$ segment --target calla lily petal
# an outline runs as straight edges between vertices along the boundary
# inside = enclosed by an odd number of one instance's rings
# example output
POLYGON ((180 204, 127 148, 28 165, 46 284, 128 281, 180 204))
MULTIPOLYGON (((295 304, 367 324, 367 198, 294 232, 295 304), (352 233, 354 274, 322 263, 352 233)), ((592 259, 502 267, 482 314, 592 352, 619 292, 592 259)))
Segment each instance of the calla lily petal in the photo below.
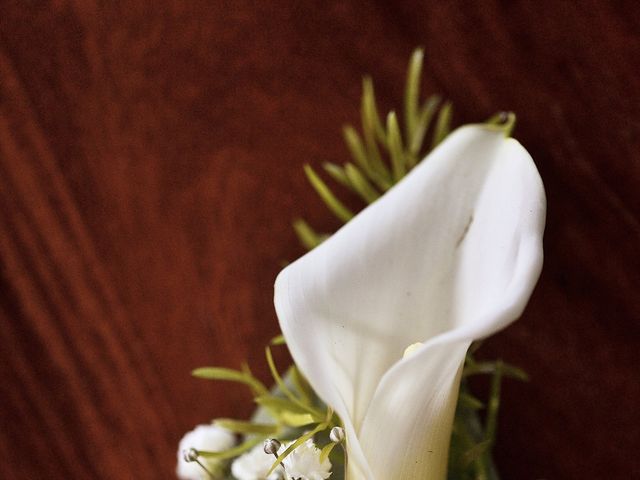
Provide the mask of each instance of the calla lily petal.
POLYGON ((276 280, 275 303, 281 327, 293 357, 320 397, 342 417, 347 435, 350 480, 439 479, 445 478, 449 442, 464 356, 471 341, 490 335, 519 317, 538 278, 542 263, 542 233, 544 228, 545 200, 542 182, 530 156, 517 141, 505 138, 502 131, 486 126, 466 126, 454 132, 403 180, 321 245, 283 270, 276 280), (408 346, 413 353, 402 356, 408 346))

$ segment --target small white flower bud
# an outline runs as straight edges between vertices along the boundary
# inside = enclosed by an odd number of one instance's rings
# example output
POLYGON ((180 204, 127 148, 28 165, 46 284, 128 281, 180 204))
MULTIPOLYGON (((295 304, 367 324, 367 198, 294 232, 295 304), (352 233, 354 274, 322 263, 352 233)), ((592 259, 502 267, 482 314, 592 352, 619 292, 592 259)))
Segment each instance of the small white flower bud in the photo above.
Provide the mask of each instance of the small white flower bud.
POLYGON ((276 439, 266 439, 264 442, 264 452, 267 454, 278 456, 278 450, 281 446, 281 442, 280 442, 276 439))
POLYGON ((199 456, 197 450, 193 448, 191 448, 183 450, 183 457, 186 462, 193 462, 197 460, 199 456))
POLYGON ((331 441, 335 442, 336 443, 341 443, 345 438, 345 432, 343 428, 338 426, 336 426, 331 429, 329 437, 331 441))
POLYGON ((221 460, 199 456, 197 452, 202 451, 220 452, 231 448, 236 444, 236 439, 234 433, 215 425, 205 424, 196 426, 192 431, 186 433, 180 441, 177 451, 177 460, 176 473, 178 478, 185 480, 190 480, 203 478, 203 471, 209 469, 216 470, 224 463, 221 460))

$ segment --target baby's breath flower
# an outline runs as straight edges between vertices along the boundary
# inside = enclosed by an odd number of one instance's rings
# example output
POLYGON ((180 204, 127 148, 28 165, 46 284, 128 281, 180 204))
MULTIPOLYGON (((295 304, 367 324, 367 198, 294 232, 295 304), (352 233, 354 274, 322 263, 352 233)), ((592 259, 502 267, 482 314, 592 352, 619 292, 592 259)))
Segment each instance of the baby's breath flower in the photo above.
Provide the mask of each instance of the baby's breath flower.
POLYGON ((280 447, 281 447, 281 443, 277 439, 269 438, 264 441, 263 446, 263 450, 266 454, 271 455, 276 455, 277 458, 277 452, 280 447))
POLYGON ((260 444, 253 448, 253 449, 237 458, 232 464, 231 470, 234 477, 238 480, 279 480, 283 478, 283 471, 282 467, 277 467, 271 475, 267 476, 267 474, 275 460, 274 456, 265 453, 264 447, 260 444))
POLYGON ((220 451, 228 449, 234 446, 236 441, 234 434, 227 430, 215 425, 203 424, 205 425, 199 425, 193 430, 186 433, 180 442, 177 454, 178 461, 176 471, 178 478, 185 480, 205 480, 210 478, 208 474, 198 463, 199 462, 213 472, 219 468, 219 462, 208 460, 203 457, 197 458, 198 462, 193 460, 195 452, 191 450, 216 451, 220 451), (190 453, 185 458, 185 452, 190 453))
MULTIPOLYGON (((326 480, 331 474, 331 462, 327 459, 320 463, 320 456, 321 450, 317 448, 311 438, 290 453, 283 461, 284 467, 286 471, 287 478, 292 478, 298 480, 326 480)), ((282 445, 278 453, 281 454, 291 445, 292 442, 282 445)))
POLYGON ((340 443, 344 441, 345 437, 345 432, 343 428, 339 426, 336 426, 331 429, 330 434, 330 440, 336 443, 340 443))

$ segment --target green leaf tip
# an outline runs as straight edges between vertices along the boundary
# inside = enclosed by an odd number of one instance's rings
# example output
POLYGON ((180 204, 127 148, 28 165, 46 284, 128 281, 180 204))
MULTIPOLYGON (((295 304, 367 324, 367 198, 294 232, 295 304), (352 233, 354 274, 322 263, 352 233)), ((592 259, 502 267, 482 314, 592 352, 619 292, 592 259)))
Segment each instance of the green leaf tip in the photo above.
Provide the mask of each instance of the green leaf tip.
POLYGON ((323 180, 317 174, 310 165, 306 164, 304 168, 305 173, 309 181, 318 194, 335 216, 344 222, 348 222, 355 215, 341 202, 340 202, 323 180))
POLYGON ((192 376, 202 379, 224 381, 230 381, 244 384, 250 387, 255 394, 264 394, 268 392, 265 386, 248 372, 219 367, 201 367, 192 371, 192 376))
POLYGON ((325 171, 337 182, 343 186, 348 188, 352 188, 352 187, 344 168, 340 166, 330 162, 325 162, 322 166, 325 171))
POLYGON ((484 404, 478 399, 470 394, 465 392, 461 392, 458 401, 458 405, 463 408, 467 408, 473 410, 479 410, 484 408, 484 404))
POLYGON ((403 178, 406 173, 405 157, 400 129, 395 112, 391 111, 387 117, 387 130, 389 150, 391 159, 393 178, 394 182, 396 182, 403 178))
POLYGON ((423 62, 424 52, 422 48, 418 48, 413 51, 408 67, 405 91, 405 105, 404 109, 405 119, 404 119, 407 132, 406 140, 410 146, 415 135, 419 117, 418 109, 420 92, 420 84, 423 62))
POLYGON ((377 107, 377 103, 375 98, 375 94, 372 77, 366 76, 363 79, 362 107, 363 123, 363 128, 372 132, 372 137, 384 145, 386 145, 386 137, 385 132, 377 107))
POLYGON ((515 127, 517 118, 514 112, 501 111, 495 114, 487 120, 486 124, 492 126, 496 127, 503 131, 506 137, 510 137, 515 127))
POLYGON ((452 109, 452 105, 449 101, 443 105, 438 114, 436 122, 434 134, 433 133, 432 148, 437 147, 447 136, 451 132, 452 109))
POLYGON ((333 449, 337 444, 338 443, 332 442, 323 447, 320 454, 319 462, 322 463, 326 460, 327 460, 333 449))
POLYGON ((367 179, 365 175, 354 165, 350 163, 346 163, 344 168, 344 172, 351 189, 361 197, 366 203, 372 203, 380 197, 380 193, 376 189, 367 179))
POLYGON ((463 465, 467 466, 479 459, 483 455, 489 451, 491 447, 491 442, 487 441, 482 441, 468 449, 464 454, 462 459, 463 465))
POLYGON ((413 164, 410 167, 414 166, 417 161, 417 155, 419 155, 424 142, 425 135, 441 101, 440 96, 434 95, 427 99, 421 108, 413 134, 409 139, 409 148, 413 164))
POLYGON ((316 247, 329 236, 328 235, 318 234, 305 220, 301 219, 296 219, 293 223, 293 227, 296 234, 300 242, 307 250, 311 250, 316 247))

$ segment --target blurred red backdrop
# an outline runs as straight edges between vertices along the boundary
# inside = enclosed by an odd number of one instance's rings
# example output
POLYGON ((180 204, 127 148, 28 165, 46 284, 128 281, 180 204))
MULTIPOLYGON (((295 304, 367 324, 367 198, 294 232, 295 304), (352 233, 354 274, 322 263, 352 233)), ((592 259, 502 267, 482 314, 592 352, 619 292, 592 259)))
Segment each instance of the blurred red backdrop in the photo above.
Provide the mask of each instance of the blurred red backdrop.
POLYGON ((48 2, 2 2, 0 18, 0 342, 0 477, 15 479, 58 478, 173 478, 176 443, 185 431, 216 416, 247 416, 253 407, 243 388, 191 379, 190 369, 205 365, 236 367, 246 358, 264 380, 267 376, 261 348, 279 330, 272 306, 272 284, 281 262, 303 253, 290 228, 291 219, 302 214, 326 230, 337 226, 306 184, 301 165, 348 159, 339 128, 346 122, 357 122, 361 74, 372 73, 382 109, 400 106, 406 64, 414 46, 425 46, 425 89, 454 101, 456 124, 481 120, 504 108, 518 113, 516 137, 532 152, 546 185, 549 204, 545 272, 523 319, 487 344, 483 352, 523 366, 532 376, 531 383, 505 383, 497 457, 504 479, 639 479, 640 321, 640 194, 640 9, 637 2, 558 1, 245 3, 56 1, 48 2))

